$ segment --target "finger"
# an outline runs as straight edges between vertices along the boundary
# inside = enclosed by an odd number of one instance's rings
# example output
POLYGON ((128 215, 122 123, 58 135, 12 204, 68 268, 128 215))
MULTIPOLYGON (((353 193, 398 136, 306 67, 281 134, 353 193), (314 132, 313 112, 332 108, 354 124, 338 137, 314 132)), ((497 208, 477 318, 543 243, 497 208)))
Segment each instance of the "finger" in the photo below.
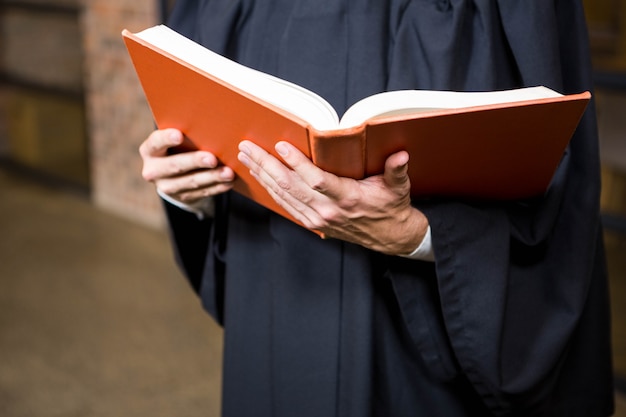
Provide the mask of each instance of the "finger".
POLYGON ((267 179, 272 179, 268 182, 273 182, 273 179, 280 178, 286 175, 289 170, 283 163, 262 148, 252 142, 245 140, 240 143, 239 146, 240 153, 238 155, 238 159, 255 175, 260 178, 267 179))
POLYGON ((188 203, 198 199, 222 193, 231 189, 234 183, 235 173, 229 168, 224 166, 216 169, 198 171, 181 176, 161 179, 157 183, 157 188, 162 192, 183 202, 188 203))
POLYGON ((250 169, 251 173, 277 203, 292 215, 306 225, 308 218, 318 223, 319 216, 310 206, 316 194, 300 177, 298 173, 290 169, 279 160, 255 144, 248 141, 242 141, 239 147, 241 151, 238 157, 243 164, 250 169))
POLYGON ((207 198, 216 196, 224 193, 232 189, 232 184, 223 183, 212 185, 207 187, 188 191, 184 191, 180 193, 176 194, 169 194, 159 189, 163 193, 167 194, 174 199, 181 202, 185 204, 192 205, 198 202, 207 198))
POLYGON ((293 217, 306 227, 312 229, 318 229, 322 223, 319 214, 309 206, 305 204, 301 201, 295 198, 290 194, 285 192, 278 187, 274 188, 266 185, 260 180, 259 180, 273 200, 293 217))
POLYGON ((410 186, 410 179, 408 175, 408 167, 409 157, 408 152, 402 151, 391 155, 387 159, 385 163, 384 176, 385 182, 392 188, 401 189, 410 186))
POLYGON ((289 143, 281 141, 276 144, 275 148, 277 152, 289 167, 290 167, 295 171, 311 186, 317 185, 318 179, 323 173, 324 171, 312 163, 312 161, 298 149, 289 143))
POLYGON ((299 176, 311 189, 332 199, 335 200, 344 195, 343 181, 338 177, 319 168, 305 155, 298 149, 287 142, 278 142, 275 148, 277 152, 283 159, 299 176))
POLYGON ((272 189, 275 194, 279 196, 284 193, 291 193, 293 184, 297 182, 297 176, 292 175, 293 171, 286 166, 279 160, 260 147, 253 143, 248 141, 242 141, 239 146, 240 152, 238 156, 239 160, 249 169, 251 174, 267 189, 272 189))
POLYGON ((165 178, 180 176, 201 169, 210 169, 218 167, 218 160, 213 154, 203 151, 194 151, 160 157, 155 157, 144 160, 144 165, 142 173, 145 180, 150 181, 154 181, 165 178))
MULTIPOLYGON (((276 195, 286 197, 288 195, 308 205, 316 193, 301 177, 300 173, 289 167, 275 157, 256 145, 249 142, 245 141, 241 143, 242 154, 239 156, 256 178, 267 188, 271 188, 276 195)), ((300 167, 301 172, 305 170, 300 167)), ((315 167, 318 171, 322 171, 315 167)))
POLYGON ((162 130, 155 130, 150 135, 140 146, 139 151, 141 156, 145 158, 159 156, 165 156, 169 148, 182 144, 183 140, 183 135, 179 130, 173 129, 164 129, 162 130))

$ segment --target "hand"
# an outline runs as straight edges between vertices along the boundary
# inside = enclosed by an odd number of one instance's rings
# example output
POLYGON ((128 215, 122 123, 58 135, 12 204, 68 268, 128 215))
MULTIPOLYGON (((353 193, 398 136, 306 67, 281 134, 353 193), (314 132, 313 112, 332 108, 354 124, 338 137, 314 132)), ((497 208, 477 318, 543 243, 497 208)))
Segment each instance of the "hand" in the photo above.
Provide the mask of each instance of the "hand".
POLYGON ((361 180, 339 177, 318 168, 295 147, 286 142, 277 143, 275 149, 287 165, 250 141, 242 141, 239 146, 239 160, 250 169, 251 174, 260 182, 278 204, 308 228, 321 232, 327 237, 342 239, 386 254, 399 255, 409 254, 420 245, 428 226, 427 218, 410 204, 410 181, 407 173, 408 165, 408 153, 402 152, 391 155, 386 161, 384 173, 361 180))
POLYGON ((232 188, 235 175, 231 168, 219 165, 218 159, 211 153, 203 151, 197 151, 168 155, 168 149, 183 144, 183 134, 175 129, 165 129, 163 130, 155 130, 141 145, 139 151, 143 161, 142 177, 147 181, 153 182, 160 191, 183 203, 192 204, 204 198, 226 192, 232 188))

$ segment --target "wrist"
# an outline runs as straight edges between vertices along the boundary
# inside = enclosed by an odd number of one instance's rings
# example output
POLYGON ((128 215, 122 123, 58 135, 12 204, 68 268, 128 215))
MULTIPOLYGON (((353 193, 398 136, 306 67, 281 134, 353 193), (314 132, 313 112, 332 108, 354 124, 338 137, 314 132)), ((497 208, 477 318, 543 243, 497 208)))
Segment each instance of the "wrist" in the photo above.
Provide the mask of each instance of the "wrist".
POLYGON ((410 211, 404 220, 400 222, 398 226, 393 250, 390 254, 397 256, 408 257, 412 259, 421 259, 422 255, 427 254, 430 250, 430 227, 426 216, 420 211, 413 207, 410 207, 410 211))
POLYGON ((435 260, 431 237, 431 229, 428 225, 426 233, 422 240, 417 248, 410 253, 403 255, 398 256, 402 257, 415 260, 419 260, 432 262, 435 260))

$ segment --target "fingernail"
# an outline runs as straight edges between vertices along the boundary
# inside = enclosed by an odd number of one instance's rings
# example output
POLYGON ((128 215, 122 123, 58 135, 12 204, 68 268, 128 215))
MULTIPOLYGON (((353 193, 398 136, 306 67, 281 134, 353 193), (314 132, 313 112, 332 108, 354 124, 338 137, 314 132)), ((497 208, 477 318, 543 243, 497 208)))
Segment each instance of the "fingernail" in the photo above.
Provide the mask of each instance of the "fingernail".
POLYGON ((285 143, 279 142, 275 147, 275 148, 279 155, 283 156, 283 157, 288 155, 289 154, 289 150, 285 143))
POLYGON ((230 168, 226 167, 220 172, 220 178, 227 180, 229 180, 233 179, 234 175, 232 170, 230 168))
POLYGON ((247 145, 243 143, 240 143, 239 146, 239 150, 245 154, 250 156, 251 152, 247 145))
POLYGON ((250 166, 250 161, 248 157, 244 152, 242 148, 241 150, 243 151, 238 154, 238 160, 245 166, 249 168, 250 166))
POLYGON ((202 159, 202 164, 208 168, 214 168, 215 166, 215 160, 209 157, 205 157, 203 158, 202 159))
POLYGON ((180 132, 176 131, 171 131, 169 135, 169 139, 174 143, 176 143, 180 142, 181 137, 180 132))

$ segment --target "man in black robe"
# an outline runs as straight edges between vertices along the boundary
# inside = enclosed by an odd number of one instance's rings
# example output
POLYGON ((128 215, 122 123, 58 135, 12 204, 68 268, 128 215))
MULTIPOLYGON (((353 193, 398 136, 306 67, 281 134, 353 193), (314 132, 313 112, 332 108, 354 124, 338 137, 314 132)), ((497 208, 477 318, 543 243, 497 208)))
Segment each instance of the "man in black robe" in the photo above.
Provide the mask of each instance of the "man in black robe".
MULTIPOLYGON (((208 312, 224 326, 223 415, 236 417, 253 416, 394 416, 609 416, 613 411, 608 293, 599 214, 599 163, 594 108, 591 103, 545 195, 517 202, 475 202, 451 199, 408 200, 405 190, 405 158, 402 153, 391 156, 385 174, 362 182, 345 180, 315 171, 297 152, 283 143, 279 149, 287 152, 284 164, 244 141, 242 157, 267 185, 279 177, 287 190, 269 184, 281 202, 332 238, 322 239, 308 230, 266 210, 230 190, 234 174, 204 151, 169 156, 167 149, 181 141, 181 133, 167 129, 154 132, 141 147, 145 178, 154 182, 165 200, 177 259, 208 312), (353 200, 358 208, 380 197, 403 217, 372 220, 371 211, 357 220, 343 203, 348 195, 373 183, 380 187, 353 200)), ((583 5, 574 0, 178 0, 170 26, 206 46, 244 64, 303 85, 328 99, 340 113, 352 103, 375 92, 399 89, 427 89, 485 91, 540 85, 568 94, 592 89, 583 5)))

